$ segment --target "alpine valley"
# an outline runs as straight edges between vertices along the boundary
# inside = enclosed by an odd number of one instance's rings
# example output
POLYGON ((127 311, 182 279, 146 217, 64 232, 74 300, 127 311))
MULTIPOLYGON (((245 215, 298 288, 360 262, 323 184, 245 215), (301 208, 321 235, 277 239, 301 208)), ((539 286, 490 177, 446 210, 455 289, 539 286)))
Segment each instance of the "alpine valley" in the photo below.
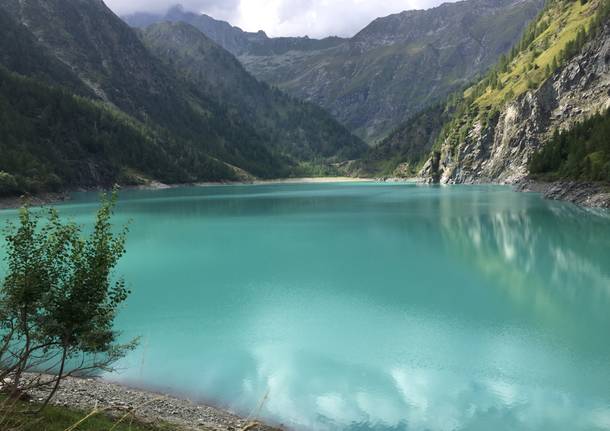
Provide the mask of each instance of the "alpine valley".
POLYGON ((317 106, 291 98, 250 76, 231 55, 189 26, 163 26, 139 33, 128 26, 99 0, 3 0, 0 4, 0 59, 2 63, 0 93, 0 152, 0 193, 6 195, 42 192, 120 184, 143 184, 152 180, 175 183, 285 177, 291 175, 313 175, 324 171, 330 163, 359 157, 366 145, 317 106), (181 71, 168 60, 167 49, 174 49, 180 55, 176 61, 189 66, 181 71))
MULTIPOLYGON (((608 109, 608 39, 607 0, 580 2, 528 0, 468 0, 419 11, 408 11, 375 20, 351 38, 268 37, 263 31, 251 33, 177 5, 164 14, 136 13, 119 19, 101 0, 3 0, 0 5, 0 46, 2 157, 0 164, 0 194, 11 195, 101 187, 113 184, 186 183, 336 175, 368 177, 418 178, 428 182, 520 182, 529 176, 532 157, 559 132, 608 109)), ((583 168, 536 176, 548 180, 608 181, 607 149, 597 146, 578 158, 596 172, 582 175, 583 168)))
POLYGON ((186 0, 179 6, 172 0, 0 0, 0 431, 445 431, 610 431, 610 247, 610 0, 354 0, 186 0), (325 38, 313 39, 301 33, 306 28, 325 38), (428 6, 425 10, 400 10, 416 4, 428 6))
POLYGON ((178 6, 169 10, 166 15, 137 14, 125 17, 128 23, 140 27, 161 21, 179 21, 191 24, 238 57, 247 69, 257 77, 301 99, 313 102, 329 111, 344 125, 371 144, 382 138, 406 119, 464 86, 495 63, 518 39, 528 22, 533 19, 543 6, 542 0, 473 0, 446 4, 429 10, 405 12, 377 19, 350 39, 334 37, 318 40, 307 38, 268 38, 264 32, 248 33, 225 22, 219 22, 208 16, 191 13, 178 6))

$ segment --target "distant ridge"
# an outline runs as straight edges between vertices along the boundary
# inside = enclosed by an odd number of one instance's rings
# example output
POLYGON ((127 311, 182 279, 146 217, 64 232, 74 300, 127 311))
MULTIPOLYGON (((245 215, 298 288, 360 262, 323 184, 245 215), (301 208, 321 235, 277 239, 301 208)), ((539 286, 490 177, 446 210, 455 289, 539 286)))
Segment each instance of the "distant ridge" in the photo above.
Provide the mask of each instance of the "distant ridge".
POLYGON ((236 55, 250 72, 267 83, 277 86, 295 97, 312 102, 326 109, 351 131, 372 144, 387 136, 393 129, 412 116, 441 101, 450 93, 463 87, 494 64, 518 39, 525 26, 543 7, 544 0, 470 0, 454 3, 448 3, 428 10, 408 11, 377 19, 350 39, 333 37, 320 40, 305 38, 269 38, 263 33, 248 33, 225 22, 217 21, 206 15, 199 15, 174 7, 166 14, 148 15, 145 23, 139 14, 123 17, 127 22, 135 26, 168 20, 185 22, 193 25, 209 37, 236 55))

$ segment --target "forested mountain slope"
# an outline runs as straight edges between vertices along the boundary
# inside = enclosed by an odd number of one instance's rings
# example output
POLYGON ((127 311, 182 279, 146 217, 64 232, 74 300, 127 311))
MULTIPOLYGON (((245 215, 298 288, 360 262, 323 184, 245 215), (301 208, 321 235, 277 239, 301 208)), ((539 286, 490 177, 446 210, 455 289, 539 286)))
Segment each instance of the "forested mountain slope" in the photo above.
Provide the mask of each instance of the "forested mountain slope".
POLYGON ((444 126, 451 118, 453 107, 450 103, 438 103, 417 114, 398 127, 377 145, 370 148, 364 156, 358 160, 345 165, 345 175, 390 178, 410 178, 416 176, 419 171, 428 158, 431 150, 435 144, 444 126))
POLYGON ((225 106, 250 124, 255 124, 265 141, 271 145, 273 151, 294 162, 336 158, 340 160, 359 157, 366 148, 361 141, 341 128, 329 114, 313 104, 296 100, 256 79, 247 72, 235 57, 212 41, 193 26, 181 22, 173 23, 166 22, 149 26, 139 32, 146 46, 177 74, 181 74, 203 92, 216 100, 221 100, 225 106))
POLYGON ((173 183, 237 178, 232 169, 186 144, 169 136, 156 133, 125 115, 104 105, 74 95, 64 89, 51 87, 37 80, 20 76, 0 67, 0 174, 0 196, 45 192, 88 187, 109 187, 116 183, 127 184, 137 184, 148 178, 173 183))
POLYGON ((85 85, 67 65, 48 52, 39 44, 34 36, 26 27, 12 19, 9 14, 0 7, 0 63, 10 70, 20 74, 30 76, 48 82, 64 86, 79 94, 93 96, 93 92, 85 85))
MULTIPOLYGON (((117 165, 126 161, 112 144, 96 156, 96 166, 114 165, 113 174, 82 178, 82 183, 68 174, 59 181, 38 181, 36 187, 22 187, 24 191, 77 186, 101 185, 117 178, 117 172, 130 172, 131 179, 154 179, 178 182, 230 179, 245 175, 267 178, 286 176, 297 171, 303 162, 327 165, 344 157, 355 157, 365 145, 323 111, 281 95, 274 96, 280 101, 278 109, 263 117, 247 117, 235 108, 241 98, 255 97, 256 91, 265 91, 268 99, 271 91, 240 69, 240 79, 245 79, 254 90, 239 95, 246 87, 234 87, 232 94, 213 91, 194 76, 180 73, 146 47, 136 32, 116 16, 100 0, 3 0, 0 4, 0 64, 8 70, 33 79, 28 84, 39 84, 31 99, 40 103, 29 106, 29 112, 43 112, 57 95, 52 87, 61 87, 61 103, 73 103, 74 117, 91 118, 91 110, 109 110, 114 114, 104 116, 107 127, 120 119, 115 128, 122 129, 127 123, 141 132, 137 142, 156 142, 150 148, 164 157, 148 157, 149 150, 134 142, 132 151, 142 151, 142 157, 153 164, 137 172, 131 164, 117 165), (69 101, 69 96, 81 96, 96 102, 84 110, 79 98, 69 101), (307 117, 304 128, 297 120, 298 116, 307 117)), ((68 145, 58 145, 57 136, 72 133, 71 126, 59 120, 56 131, 50 122, 42 122, 8 100, 15 94, 4 93, 7 117, 19 117, 26 123, 33 120, 37 134, 26 134, 27 138, 53 145, 54 157, 46 161, 38 157, 40 163, 48 167, 38 176, 47 178, 46 172, 63 172, 57 164, 63 151, 69 151, 68 145)), ((198 59, 216 74, 233 76, 238 65, 221 47, 213 46, 198 59)), ((76 141, 95 140, 96 123, 89 124, 82 120, 76 141)), ((28 164, 11 164, 13 171, 6 173, 15 177, 31 177, 30 173, 18 170, 28 164)), ((11 73, 2 75, 2 86, 17 85, 11 73)), ((25 141, 18 140, 9 143, 16 153, 25 141)), ((23 154, 31 151, 23 146, 23 154)))
POLYGON ((135 33, 108 9, 100 0, 5 0, 1 4, 8 13, 29 29, 43 49, 73 70, 76 76, 99 98, 140 121, 153 127, 167 130, 180 139, 187 141, 198 151, 202 150, 222 160, 260 176, 280 174, 281 164, 265 146, 263 140, 251 127, 235 116, 231 116, 219 103, 203 95, 192 85, 179 79, 147 50, 135 33))
POLYGON ((384 137, 397 126, 427 107, 441 101, 450 93, 464 86, 478 74, 483 72, 514 44, 527 24, 542 7, 543 0, 470 0, 454 3, 450 3, 428 10, 409 11, 376 20, 351 39, 329 38, 322 40, 303 38, 269 38, 263 33, 248 33, 204 15, 200 16, 186 12, 178 7, 161 16, 138 14, 125 18, 130 24, 138 26, 166 20, 191 23, 211 38, 236 54, 249 71, 262 80, 274 85, 301 99, 313 102, 328 110, 342 123, 371 144, 384 137))

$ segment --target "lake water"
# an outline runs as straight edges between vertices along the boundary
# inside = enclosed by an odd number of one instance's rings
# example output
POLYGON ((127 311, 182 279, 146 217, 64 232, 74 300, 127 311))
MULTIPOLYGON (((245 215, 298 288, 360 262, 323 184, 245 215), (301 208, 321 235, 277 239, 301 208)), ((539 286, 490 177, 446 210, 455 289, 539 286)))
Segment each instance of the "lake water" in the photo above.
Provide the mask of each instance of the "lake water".
MULTIPOLYGON (((121 371, 108 378, 135 385, 161 390, 216 404, 247 415, 263 402, 259 417, 294 429, 335 430, 610 430, 610 214, 593 213, 566 203, 543 201, 538 195, 514 193, 507 187, 483 186, 434 187, 369 183, 237 186, 122 192, 117 223, 133 220, 126 255, 118 270, 134 291, 116 323, 126 337, 141 336, 141 346, 120 364, 121 371)), ((83 224, 92 223, 95 194, 76 194, 76 200, 61 207, 62 213, 83 224)))

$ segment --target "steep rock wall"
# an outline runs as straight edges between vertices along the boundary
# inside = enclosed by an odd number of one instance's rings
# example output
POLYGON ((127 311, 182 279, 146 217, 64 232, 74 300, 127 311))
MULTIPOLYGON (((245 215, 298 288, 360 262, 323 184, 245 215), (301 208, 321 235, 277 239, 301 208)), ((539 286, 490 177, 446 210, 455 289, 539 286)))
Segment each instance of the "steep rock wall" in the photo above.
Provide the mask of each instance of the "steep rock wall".
POLYGON ((605 23, 601 32, 584 47, 582 51, 546 81, 537 89, 528 91, 503 107, 500 113, 484 124, 478 120, 470 127, 465 139, 457 145, 452 145, 447 141, 442 144, 440 152, 435 152, 419 174, 428 182, 440 182, 445 184, 464 183, 493 183, 514 184, 524 179, 528 173, 528 164, 532 154, 546 142, 555 130, 563 130, 599 111, 610 108, 610 23, 605 23))

